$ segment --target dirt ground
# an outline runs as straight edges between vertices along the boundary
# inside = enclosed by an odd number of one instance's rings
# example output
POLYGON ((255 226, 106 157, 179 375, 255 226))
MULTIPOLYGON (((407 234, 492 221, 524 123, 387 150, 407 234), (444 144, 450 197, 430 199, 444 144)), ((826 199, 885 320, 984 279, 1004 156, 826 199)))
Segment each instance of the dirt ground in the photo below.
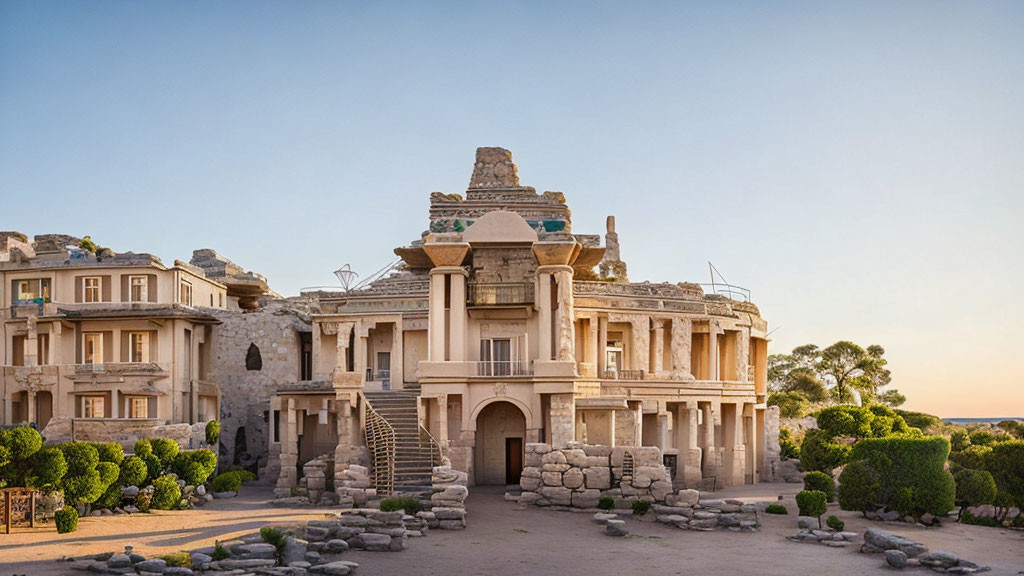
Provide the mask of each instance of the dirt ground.
MULTIPOLYGON (((705 497, 734 498, 750 501, 774 499, 781 494, 791 516, 765 516, 759 533, 691 532, 631 518, 627 521, 632 537, 616 538, 605 536, 602 528, 591 521, 589 514, 520 508, 503 500, 500 490, 480 488, 471 491, 467 529, 460 532, 431 531, 426 537, 410 540, 410 549, 401 553, 348 552, 344 558, 360 563, 359 576, 428 575, 468 575, 499 576, 556 574, 563 576, 606 574, 737 574, 789 576, 820 573, 826 568, 831 574, 891 574, 880 555, 859 554, 855 546, 844 550, 787 541, 784 537, 796 531, 794 496, 799 485, 765 484, 724 490, 705 497)), ((269 508, 270 488, 247 487, 238 499, 218 501, 192 512, 166 512, 128 517, 84 518, 77 533, 58 536, 52 527, 0 536, 0 576, 15 574, 52 575, 68 573, 53 560, 62 556, 114 551, 129 543, 146 556, 190 549, 251 532, 266 524, 286 524, 323 516, 307 509, 269 508)), ((936 550, 945 550, 992 567, 991 575, 1024 575, 1024 532, 947 523, 939 528, 917 528, 895 523, 886 526, 831 507, 828 512, 846 520, 848 530, 860 532, 867 526, 876 526, 911 537, 936 550)))

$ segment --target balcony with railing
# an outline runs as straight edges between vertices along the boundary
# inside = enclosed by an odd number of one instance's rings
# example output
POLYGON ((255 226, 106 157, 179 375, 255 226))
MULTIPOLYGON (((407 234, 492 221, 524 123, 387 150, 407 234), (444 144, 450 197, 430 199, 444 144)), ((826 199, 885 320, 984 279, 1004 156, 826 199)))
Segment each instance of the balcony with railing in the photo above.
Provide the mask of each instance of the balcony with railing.
POLYGON ((601 379, 620 380, 643 380, 645 375, 644 370, 606 370, 600 373, 601 379))
POLYGON ((527 282, 522 283, 468 283, 467 305, 473 307, 513 306, 533 305, 534 301, 534 284, 527 282))
POLYGON ((476 376, 493 377, 507 377, 530 376, 533 374, 532 367, 528 361, 481 361, 476 363, 477 367, 476 376))

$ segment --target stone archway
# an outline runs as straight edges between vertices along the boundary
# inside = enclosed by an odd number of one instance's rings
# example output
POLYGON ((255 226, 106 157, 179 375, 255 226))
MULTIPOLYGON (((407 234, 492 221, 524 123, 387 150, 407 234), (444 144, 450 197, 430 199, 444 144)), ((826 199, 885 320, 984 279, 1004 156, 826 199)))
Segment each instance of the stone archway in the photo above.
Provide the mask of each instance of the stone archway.
POLYGON ((502 485, 518 483, 520 474, 522 470, 526 437, 526 418, 523 412, 513 403, 506 401, 498 401, 487 405, 479 413, 476 420, 476 426, 474 456, 475 485, 502 485))

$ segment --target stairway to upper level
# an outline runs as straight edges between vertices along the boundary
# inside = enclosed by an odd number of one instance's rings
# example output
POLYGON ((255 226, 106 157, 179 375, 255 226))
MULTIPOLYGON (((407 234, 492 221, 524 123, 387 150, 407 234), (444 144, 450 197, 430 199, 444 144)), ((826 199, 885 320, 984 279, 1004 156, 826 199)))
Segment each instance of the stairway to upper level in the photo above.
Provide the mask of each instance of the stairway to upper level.
POLYGON ((433 461, 432 447, 429 441, 421 439, 417 411, 418 391, 404 390, 403 391, 365 392, 364 395, 372 408, 386 420, 394 430, 395 438, 394 486, 395 493, 430 492, 433 461))

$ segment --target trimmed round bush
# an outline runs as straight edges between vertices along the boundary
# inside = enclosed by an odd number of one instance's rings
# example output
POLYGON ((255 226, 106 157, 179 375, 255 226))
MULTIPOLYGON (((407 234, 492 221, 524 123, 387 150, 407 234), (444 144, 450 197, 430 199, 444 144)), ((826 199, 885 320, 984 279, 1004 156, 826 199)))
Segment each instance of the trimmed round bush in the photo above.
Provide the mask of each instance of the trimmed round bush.
POLYGON ((804 478, 804 486, 806 490, 816 490, 824 493, 828 502, 833 502, 835 498, 835 488, 833 478, 827 474, 819 471, 811 471, 806 474, 804 478))
POLYGON ((68 465, 63 452, 59 448, 51 446, 43 448, 34 454, 32 468, 28 483, 33 488, 48 490, 58 488, 62 479, 67 474, 68 465))
POLYGON ((28 459, 42 448, 42 438, 38 431, 30 427, 24 426, 8 430, 0 439, 0 443, 5 445, 9 453, 9 459, 15 462, 28 459))
POLYGON ((55 512, 55 522, 58 533, 69 533, 77 530, 79 516, 77 510, 70 506, 65 506, 64 508, 55 512))
MULTIPOLYGON (((902 515, 910 515, 917 519, 927 512, 935 516, 944 516, 955 508, 955 485, 952 475, 944 469, 949 450, 949 441, 943 437, 914 438, 906 435, 875 439, 864 439, 854 445, 849 458, 852 461, 865 461, 878 478, 877 503, 897 511, 902 515)), ((840 475, 841 499, 843 475, 840 475)))
POLYGON ((175 458, 172 467, 173 471, 189 485, 203 485, 216 468, 217 458, 215 453, 207 449, 180 452, 175 458))
POLYGON ((992 475, 1000 493, 1005 493, 1006 497, 1011 499, 1016 506, 1024 508, 1024 441, 1015 440, 1000 443, 993 446, 991 451, 986 458, 986 468, 992 475))
POLYGON ((950 437, 951 449, 952 453, 961 452, 970 446, 970 439, 966 429, 958 429, 953 431, 950 437))
POLYGON ((614 499, 610 497, 606 496, 599 497, 598 508, 602 510, 612 510, 614 507, 614 499))
POLYGON ((97 450, 99 458, 101 462, 109 462, 120 465, 124 458, 124 451, 122 446, 117 443, 95 443, 94 446, 97 450))
POLYGON ((93 508, 113 508, 118 506, 121 501, 122 487, 115 482, 107 487, 106 491, 93 503, 93 508))
POLYGON ((174 459, 180 451, 180 447, 176 440, 160 438, 150 440, 154 455, 158 457, 162 465, 166 466, 170 466, 174 459))
POLYGON ((992 452, 993 448, 989 446, 969 446, 963 450, 958 452, 951 452, 949 456, 950 461, 964 468, 979 470, 986 469, 988 455, 992 452))
POLYGON ((866 461, 855 461, 845 466, 839 478, 838 500, 842 510, 867 512, 872 510, 877 506, 880 491, 879 476, 866 461))
POLYGON ((765 513, 769 514, 782 515, 788 515, 788 509, 781 504, 774 503, 768 505, 765 509, 765 513))
POLYGON ((838 532, 844 531, 845 523, 835 515, 830 515, 826 521, 826 525, 830 528, 838 532))
POLYGON ((205 429, 206 443, 210 445, 218 445, 221 430, 221 426, 218 420, 211 420, 206 424, 205 429))
POLYGON ((803 490, 796 495, 796 499, 800 515, 803 516, 809 516, 818 518, 819 528, 821 527, 821 521, 820 516, 827 511, 827 503, 825 493, 815 490, 803 490))
POLYGON ((965 507, 970 506, 977 506, 993 503, 996 497, 997 487, 992 474, 984 470, 976 470, 961 468, 952 474, 956 485, 955 501, 961 508, 961 516, 965 507))
POLYGON ((181 490, 176 479, 168 474, 160 477, 153 481, 154 491, 150 508, 162 510, 170 510, 175 508, 181 499, 181 490))
POLYGON ((143 438, 139 438, 136 442, 134 446, 134 453, 136 456, 143 457, 148 454, 153 454, 152 444, 149 439, 143 438))
POLYGON ((241 477, 237 472, 226 472, 215 477, 212 483, 214 492, 237 492, 241 489, 242 481, 241 477))
POLYGON ((632 514, 639 516, 645 515, 649 511, 651 507, 651 503, 646 500, 641 500, 637 499, 632 501, 632 514))
POLYGON ((120 469, 118 465, 111 462, 100 462, 97 466, 96 470, 99 472, 101 482, 104 486, 104 490, 110 485, 116 482, 120 473, 120 469))
POLYGON ((120 467, 120 472, 117 483, 122 486, 142 486, 145 482, 148 476, 148 469, 145 461, 141 458, 137 456, 130 456, 123 460, 120 467))
POLYGON ((872 436, 871 422, 874 418, 874 414, 866 408, 856 406, 843 405, 829 407, 822 410, 817 414, 817 423, 819 428, 832 436, 838 436, 864 438, 872 436))
POLYGON ((192 562, 191 555, 187 552, 183 551, 162 556, 161 559, 163 559, 168 567, 192 568, 192 562))
POLYGON ((164 468, 159 459, 156 455, 151 453, 143 456, 142 459, 147 468, 147 480, 153 480, 160 476, 163 472, 164 468))
POLYGON ((64 493, 66 503, 73 506, 85 503, 92 503, 104 493, 110 483, 105 483, 98 470, 99 458, 96 448, 87 442, 71 442, 59 445, 67 465, 67 472, 61 482, 64 493))
POLYGON ((802 467, 806 470, 813 471, 831 472, 835 468, 841 466, 846 460, 850 451, 850 446, 836 442, 833 436, 826 431, 818 429, 809 429, 805 433, 800 449, 800 459, 802 467))

